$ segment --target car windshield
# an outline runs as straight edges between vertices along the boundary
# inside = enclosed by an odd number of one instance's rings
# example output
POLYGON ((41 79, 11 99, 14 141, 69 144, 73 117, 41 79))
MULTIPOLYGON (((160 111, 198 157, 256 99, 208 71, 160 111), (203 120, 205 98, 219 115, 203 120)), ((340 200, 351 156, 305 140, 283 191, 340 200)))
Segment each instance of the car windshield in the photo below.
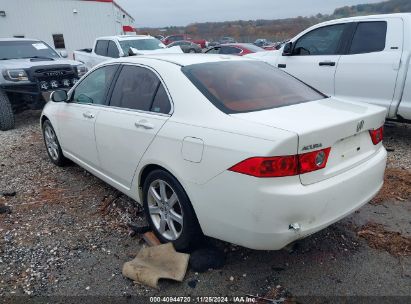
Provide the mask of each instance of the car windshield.
POLYGON ((161 49, 165 48, 165 45, 159 40, 155 38, 150 38, 146 39, 127 40, 123 40, 119 42, 122 49, 123 49, 124 53, 128 53, 130 47, 139 50, 154 50, 161 49))
POLYGON ((0 60, 18 59, 27 58, 58 58, 60 57, 57 52, 50 48, 48 45, 41 41, 0 41, 0 60))
POLYGON ((250 61, 223 61, 208 63, 196 64, 183 67, 182 71, 203 94, 218 108, 222 111, 228 114, 257 111, 291 105, 326 98, 326 96, 286 73, 264 62, 250 61))

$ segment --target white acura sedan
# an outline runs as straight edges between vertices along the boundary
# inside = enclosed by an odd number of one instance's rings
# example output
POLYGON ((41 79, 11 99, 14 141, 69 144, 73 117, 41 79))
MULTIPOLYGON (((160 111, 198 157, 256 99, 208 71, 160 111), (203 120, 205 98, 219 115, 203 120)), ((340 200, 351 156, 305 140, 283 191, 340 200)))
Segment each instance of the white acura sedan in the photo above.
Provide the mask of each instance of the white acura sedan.
POLYGON ((372 199, 382 186, 386 160, 386 151, 382 144, 385 109, 373 105, 336 100, 328 97, 285 73, 265 63, 238 57, 206 55, 153 55, 117 59, 97 66, 81 79, 69 92, 56 91, 42 113, 41 125, 48 154, 55 165, 63 165, 68 158, 143 205, 151 227, 162 242, 173 242, 177 248, 185 248, 201 234, 255 249, 275 250, 326 227, 353 212, 372 199))

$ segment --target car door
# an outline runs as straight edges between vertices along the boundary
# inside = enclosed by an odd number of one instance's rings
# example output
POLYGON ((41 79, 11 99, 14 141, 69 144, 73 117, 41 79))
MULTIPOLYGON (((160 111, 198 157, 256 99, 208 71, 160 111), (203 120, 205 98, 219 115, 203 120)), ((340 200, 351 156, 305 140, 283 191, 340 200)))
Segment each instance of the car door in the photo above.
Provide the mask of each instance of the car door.
POLYGON ((124 65, 121 70, 111 93, 109 107, 101 109, 96 121, 96 140, 103 173, 125 190, 129 190, 138 164, 146 150, 168 118, 172 108, 168 94, 164 85, 156 73, 148 68, 135 65, 124 65))
POLYGON ((291 56, 282 56, 278 62, 278 67, 306 83, 326 94, 330 95, 334 95, 334 78, 337 65, 340 58, 340 54, 342 49, 342 39, 346 24, 335 24, 314 29, 300 37, 293 44, 292 52, 291 56))
POLYGON ((70 96, 70 102, 63 104, 60 110, 58 119, 60 139, 62 149, 76 159, 96 169, 100 166, 98 158, 95 139, 94 125, 99 113, 101 106, 105 104, 108 90, 118 67, 115 65, 109 65, 98 69, 92 72, 79 82, 74 88, 70 96))
POLYGON ((352 39, 346 54, 341 56, 336 72, 335 81, 335 95, 338 97, 377 104, 389 109, 390 105, 393 100, 403 48, 403 22, 401 18, 396 18, 380 19, 376 18, 371 20, 362 22, 355 23, 352 39))

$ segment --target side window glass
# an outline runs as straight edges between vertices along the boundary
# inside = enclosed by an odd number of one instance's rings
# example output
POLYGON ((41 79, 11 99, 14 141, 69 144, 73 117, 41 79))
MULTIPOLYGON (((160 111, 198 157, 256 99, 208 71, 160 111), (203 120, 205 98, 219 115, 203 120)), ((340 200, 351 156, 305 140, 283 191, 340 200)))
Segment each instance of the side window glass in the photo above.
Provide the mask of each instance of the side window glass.
POLYGON ((219 54, 220 52, 221 47, 217 47, 213 48, 207 51, 206 53, 209 54, 219 54))
POLYGON ((113 41, 109 41, 108 46, 107 56, 113 58, 119 58, 119 51, 116 45, 113 41))
POLYGON ((151 108, 152 113, 153 112, 167 114, 169 114, 171 110, 171 105, 168 96, 164 87, 161 82, 151 108))
POLYGON ((102 67, 89 74, 86 78, 81 81, 75 89, 72 100, 73 102, 87 104, 104 104, 108 90, 118 66, 116 65, 111 65, 109 66, 102 67))
POLYGON ((99 40, 96 45, 95 52, 98 55, 107 57, 108 40, 99 40))
POLYGON ((111 98, 110 105, 115 107, 139 110, 150 111, 153 102, 154 96, 160 83, 160 81, 156 75, 151 71, 145 68, 134 66, 124 66, 117 81, 111 98))
POLYGON ((223 46, 220 48, 220 52, 218 53, 223 54, 229 54, 229 47, 223 46))
POLYGON ((326 26, 314 30, 308 33, 303 36, 296 42, 293 53, 295 55, 332 55, 337 54, 340 40, 344 30, 346 24, 338 24, 336 25, 326 26))
POLYGON ((353 38, 349 54, 361 54, 366 53, 377 52, 381 51, 385 49, 387 28, 387 23, 384 21, 378 21, 374 22, 362 22, 358 24, 356 31, 353 38))
POLYGON ((226 49, 226 53, 224 54, 237 54, 241 53, 241 49, 234 47, 227 47, 226 49))

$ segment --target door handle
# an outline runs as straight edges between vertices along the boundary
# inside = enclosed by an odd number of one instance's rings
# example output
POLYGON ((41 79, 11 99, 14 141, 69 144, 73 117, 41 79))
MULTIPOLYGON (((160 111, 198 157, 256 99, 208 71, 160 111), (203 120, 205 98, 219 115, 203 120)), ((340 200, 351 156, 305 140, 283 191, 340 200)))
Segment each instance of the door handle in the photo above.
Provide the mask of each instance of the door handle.
POLYGON ((85 112, 84 114, 83 112, 83 116, 86 118, 91 119, 95 118, 95 115, 89 112, 85 112))
POLYGON ((149 129, 153 129, 154 127, 154 125, 150 123, 146 120, 141 120, 137 122, 136 121, 135 126, 138 128, 143 128, 148 130, 149 129))
POLYGON ((337 64, 334 62, 330 61, 326 61, 324 62, 319 62, 319 66, 334 66, 337 64))
POLYGON ((278 64, 278 68, 286 68, 286 64, 278 64))

